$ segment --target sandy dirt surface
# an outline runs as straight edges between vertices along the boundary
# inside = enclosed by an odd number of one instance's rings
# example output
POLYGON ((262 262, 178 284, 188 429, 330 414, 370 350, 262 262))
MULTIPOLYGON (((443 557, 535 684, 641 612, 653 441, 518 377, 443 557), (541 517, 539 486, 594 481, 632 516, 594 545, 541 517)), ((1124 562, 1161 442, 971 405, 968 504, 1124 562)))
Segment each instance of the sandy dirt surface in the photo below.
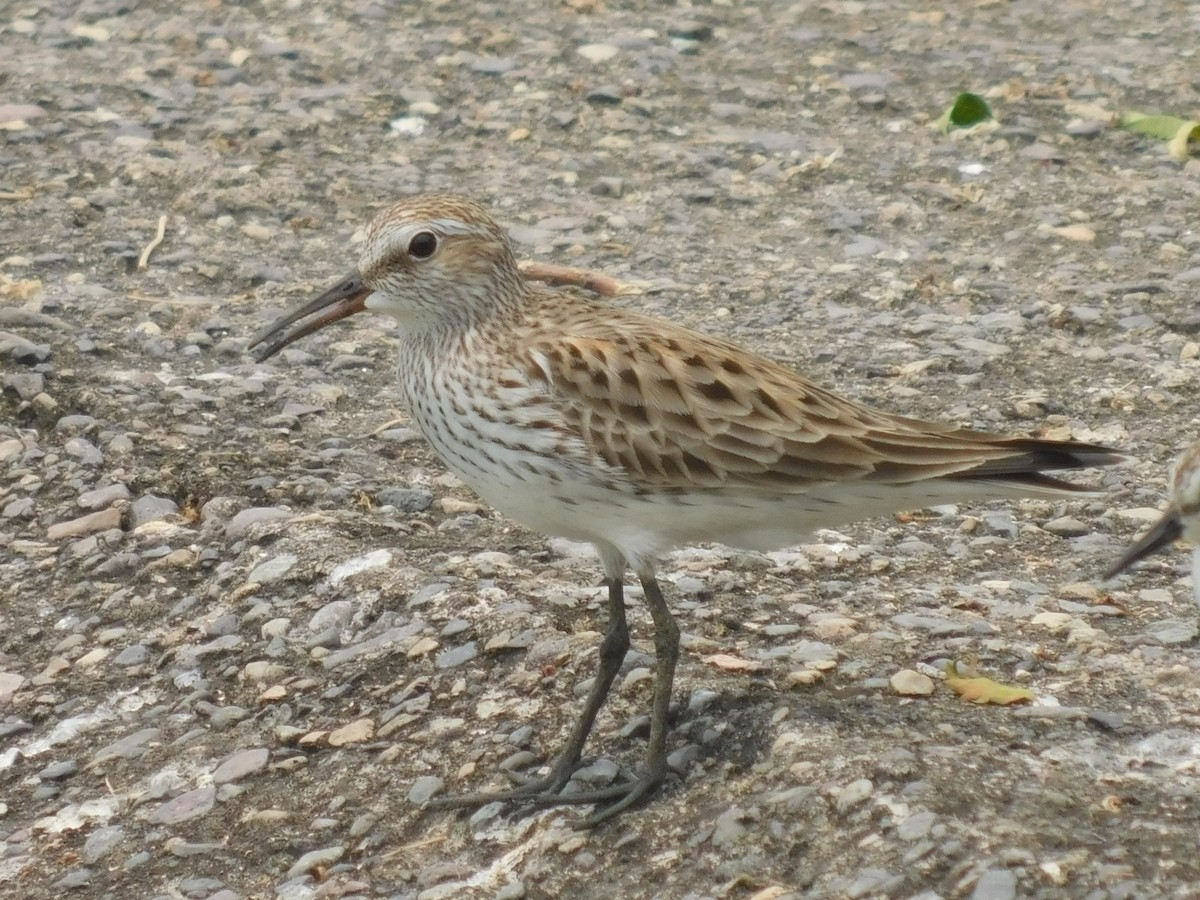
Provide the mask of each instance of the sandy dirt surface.
MULTIPOLYGON (((1099 572, 1156 515, 1171 457, 1200 434, 1200 161, 1173 162, 1162 144, 1110 126, 1127 109, 1191 115, 1200 107, 1200 6, 1184 2, 742 3, 188 2, 49 2, 7 6, 0 20, 0 894, 15 897, 783 898, 1191 897, 1200 894, 1200 654, 1185 553, 1176 548, 1107 586, 1099 572), (393 199, 428 189, 458 189, 491 205, 526 258, 596 269, 641 287, 614 302, 726 336, 800 368, 816 381, 888 409, 985 428, 1101 441, 1130 451, 1130 465, 1085 475, 1102 492, 1092 499, 941 508, 816 534, 802 547, 769 555, 687 547, 665 559, 660 574, 685 636, 671 758, 683 773, 648 805, 590 833, 570 828, 578 810, 424 811, 427 797, 504 784, 503 770, 534 772, 563 739, 588 685, 604 620, 599 567, 587 549, 526 532, 484 506, 442 468, 405 419, 393 381, 395 324, 362 315, 256 365, 244 351, 251 334, 349 269, 365 221, 393 199), (986 675, 1033 690, 1037 704, 1003 709, 965 704, 941 680, 940 662, 969 656, 986 675), (929 125, 961 89, 986 94, 997 121, 946 137, 929 125), (897 693, 892 676, 932 675, 932 696, 897 693), (706 663, 715 653, 750 661, 748 673, 706 663)), ((639 590, 629 589, 635 646, 594 735, 586 777, 602 785, 639 761, 653 645, 639 590)))

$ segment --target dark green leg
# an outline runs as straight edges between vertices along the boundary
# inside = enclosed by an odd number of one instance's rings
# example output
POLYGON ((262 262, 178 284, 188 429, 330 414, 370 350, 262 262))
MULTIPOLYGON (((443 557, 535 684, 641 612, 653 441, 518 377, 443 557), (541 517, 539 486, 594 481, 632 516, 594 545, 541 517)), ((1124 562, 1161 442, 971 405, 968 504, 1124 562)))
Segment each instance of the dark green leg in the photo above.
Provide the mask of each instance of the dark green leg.
POLYGON ((651 729, 643 773, 634 781, 578 796, 571 796, 571 802, 587 802, 616 799, 615 803, 601 809, 577 823, 577 827, 588 828, 611 819, 640 802, 655 790, 664 780, 668 772, 666 742, 669 727, 668 718, 675 670, 679 655, 679 629, 667 606, 657 582, 652 575, 642 575, 641 580, 655 629, 656 666, 651 715, 651 729))
POLYGON ((429 806, 439 808, 477 806, 496 801, 521 801, 547 805, 574 801, 574 797, 563 797, 559 794, 579 766, 585 744, 630 646, 630 641, 624 604, 623 583, 619 577, 608 579, 608 628, 599 649, 600 666, 582 712, 576 722, 566 745, 556 759, 549 774, 542 778, 530 780, 511 790, 499 792, 483 792, 430 800, 429 806))

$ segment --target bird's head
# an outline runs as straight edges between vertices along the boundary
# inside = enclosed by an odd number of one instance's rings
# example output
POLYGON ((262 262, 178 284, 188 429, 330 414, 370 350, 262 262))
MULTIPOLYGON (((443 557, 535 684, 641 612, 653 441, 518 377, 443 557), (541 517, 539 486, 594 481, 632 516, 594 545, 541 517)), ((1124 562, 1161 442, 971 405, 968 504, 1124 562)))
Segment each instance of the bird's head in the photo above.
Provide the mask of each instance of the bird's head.
POLYGON ((296 340, 361 310, 388 313, 414 331, 444 325, 463 327, 518 304, 527 288, 518 270, 508 237, 482 205, 456 195, 426 195, 397 203, 383 211, 370 223, 357 266, 336 284, 310 302, 272 323, 255 337, 250 347, 262 345, 254 357, 261 362, 296 340))

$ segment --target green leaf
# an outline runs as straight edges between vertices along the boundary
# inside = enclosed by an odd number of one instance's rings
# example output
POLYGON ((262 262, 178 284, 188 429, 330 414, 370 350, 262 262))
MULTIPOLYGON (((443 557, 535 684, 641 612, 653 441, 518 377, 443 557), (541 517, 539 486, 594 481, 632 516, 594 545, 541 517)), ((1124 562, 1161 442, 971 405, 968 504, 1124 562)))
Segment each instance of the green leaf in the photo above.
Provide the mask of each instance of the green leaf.
POLYGON ((1164 140, 1171 140, 1177 133, 1185 121, 1177 117, 1161 115, 1152 115, 1134 112, 1121 115, 1121 126, 1126 129, 1143 135, 1164 140))
POLYGON ((1178 117, 1162 115, 1150 115, 1133 112, 1122 115, 1121 127, 1133 132, 1168 142, 1168 151, 1171 157, 1181 163, 1187 160, 1190 150, 1189 142, 1194 138, 1200 139, 1200 121, 1183 119, 1178 117))
POLYGON ((953 128, 969 128, 992 118, 991 110, 985 100, 976 94, 965 92, 959 94, 952 105, 944 112, 937 122, 937 126, 943 133, 947 133, 953 128))

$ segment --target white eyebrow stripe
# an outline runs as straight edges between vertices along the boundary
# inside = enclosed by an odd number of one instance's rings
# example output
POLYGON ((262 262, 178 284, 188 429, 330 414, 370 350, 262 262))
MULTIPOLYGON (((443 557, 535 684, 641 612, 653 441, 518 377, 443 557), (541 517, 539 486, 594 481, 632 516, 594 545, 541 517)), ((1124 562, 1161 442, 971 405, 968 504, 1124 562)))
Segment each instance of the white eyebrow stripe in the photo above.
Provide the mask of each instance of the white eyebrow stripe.
POLYGON ((465 223, 460 220, 451 218, 439 218, 417 223, 405 224, 396 230, 396 240, 403 245, 407 245, 415 235, 421 232, 431 230, 447 236, 461 236, 470 235, 486 237, 493 233, 486 228, 475 223, 465 223))
POLYGON ((477 223, 465 223, 460 220, 451 218, 433 219, 433 225, 446 233, 487 235, 491 233, 489 229, 477 223))

